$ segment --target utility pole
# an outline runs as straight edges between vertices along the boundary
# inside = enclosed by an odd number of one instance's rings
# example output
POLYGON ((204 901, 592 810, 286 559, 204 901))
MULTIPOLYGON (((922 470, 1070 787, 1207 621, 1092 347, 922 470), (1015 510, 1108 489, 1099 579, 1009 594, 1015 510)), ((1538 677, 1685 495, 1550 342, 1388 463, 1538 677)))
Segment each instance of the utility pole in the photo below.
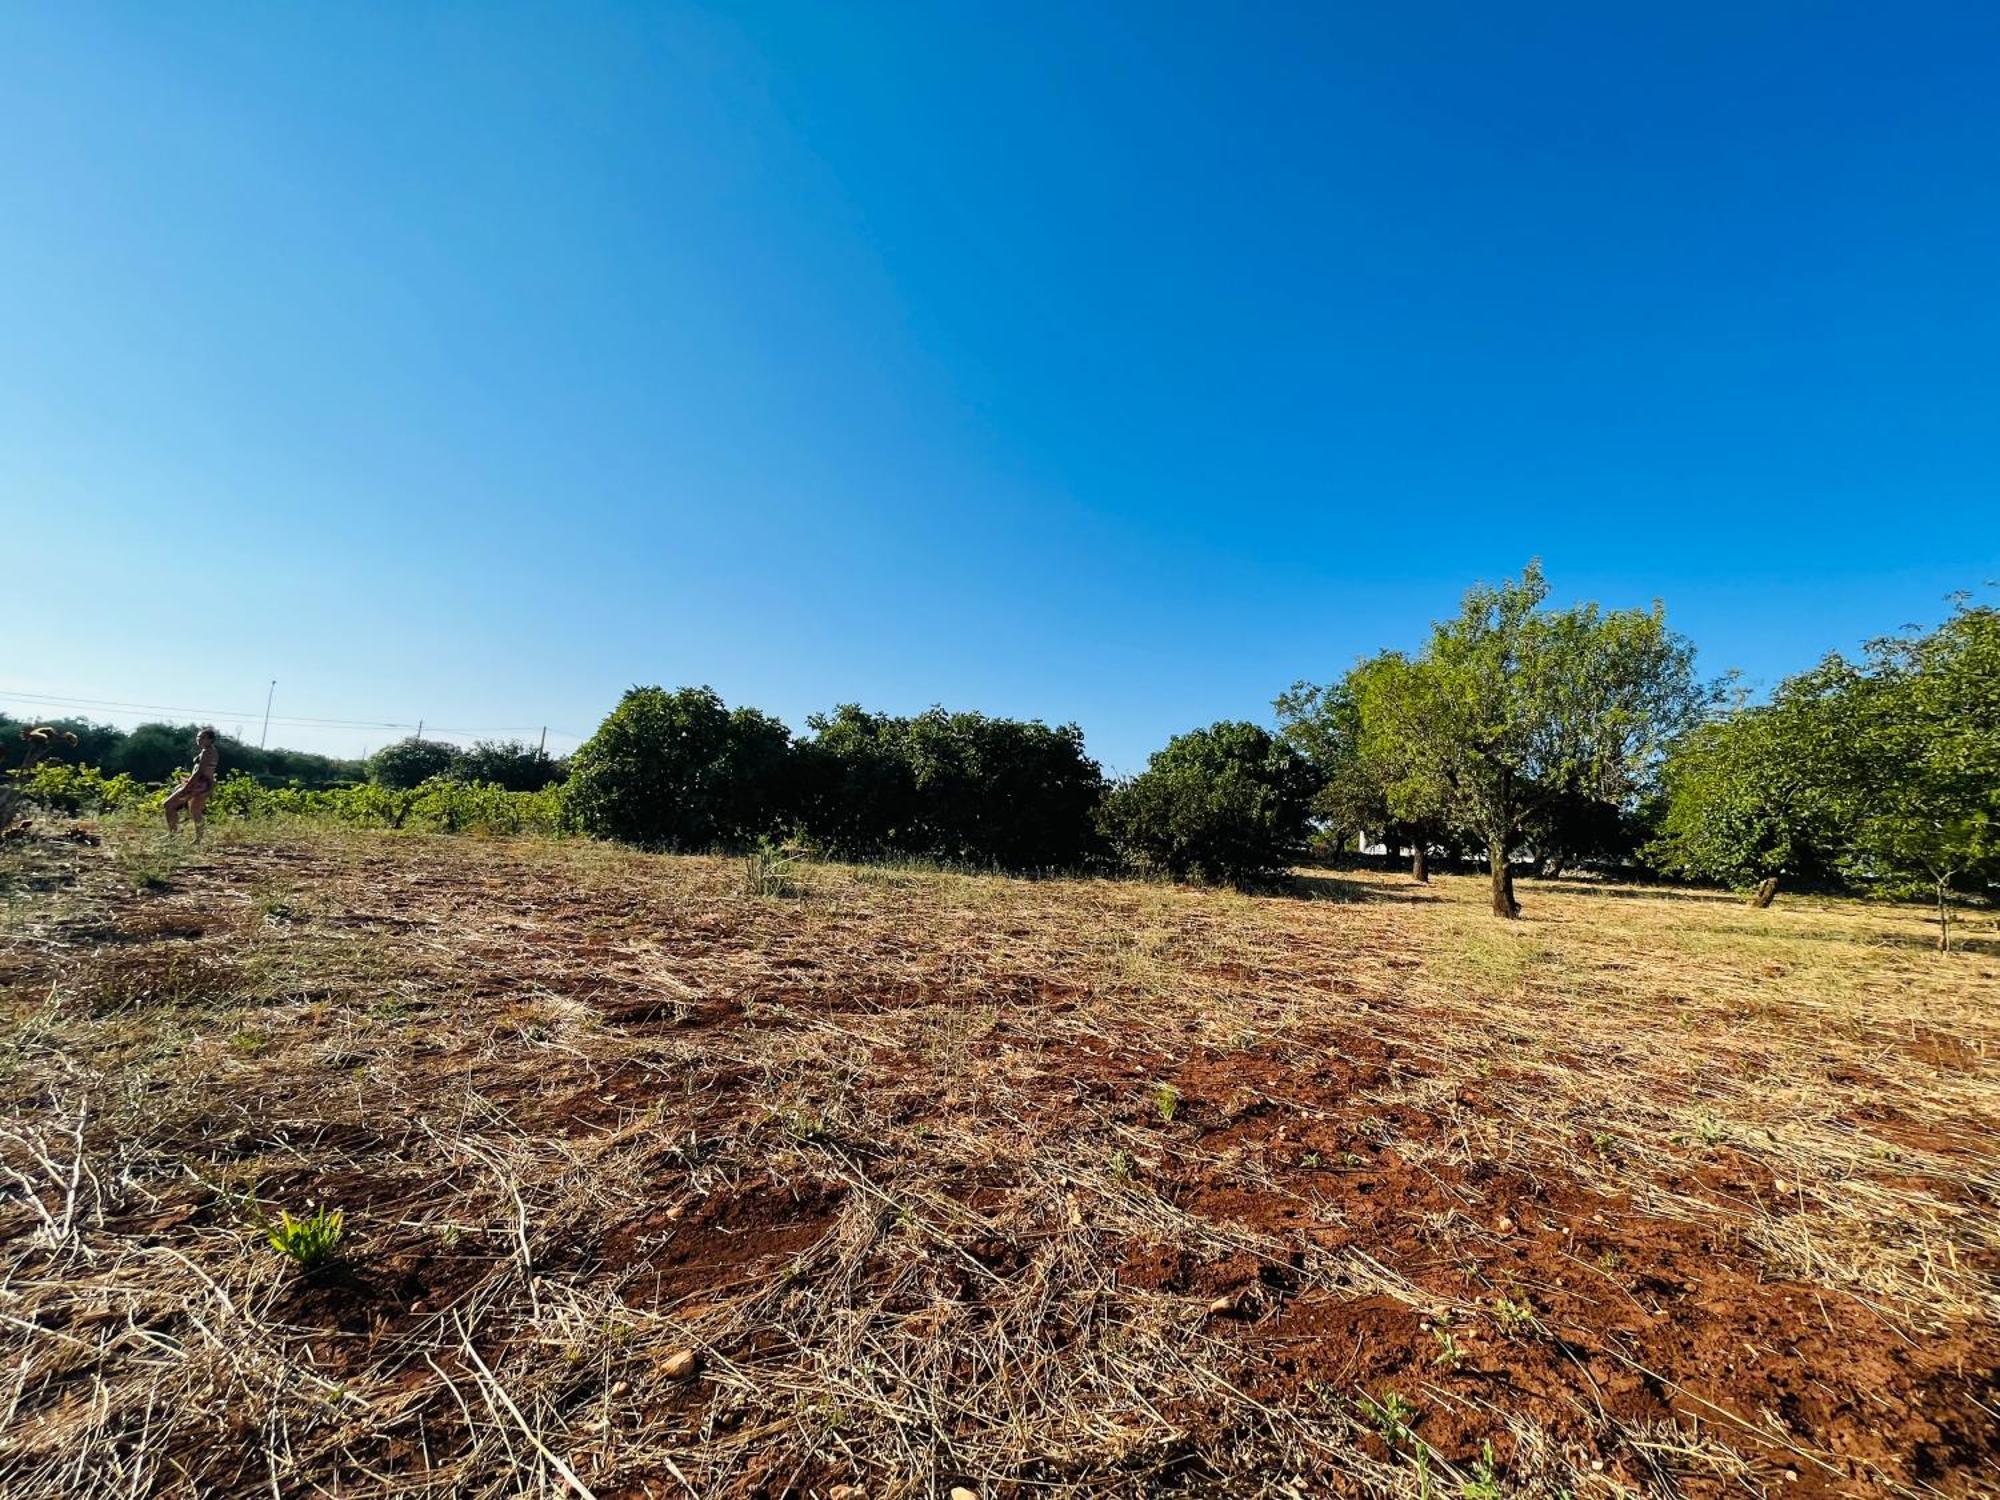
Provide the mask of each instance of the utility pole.
POLYGON ((544 725, 541 731, 540 742, 538 746, 538 758, 545 758, 546 748, 546 739, 547 729, 544 725))
POLYGON ((415 739, 421 742, 423 735, 423 721, 421 718, 416 729, 415 739))
POLYGON ((260 750, 265 748, 268 735, 268 730, 272 701, 275 690, 275 679, 272 679, 267 693, 267 703, 259 745, 260 750))

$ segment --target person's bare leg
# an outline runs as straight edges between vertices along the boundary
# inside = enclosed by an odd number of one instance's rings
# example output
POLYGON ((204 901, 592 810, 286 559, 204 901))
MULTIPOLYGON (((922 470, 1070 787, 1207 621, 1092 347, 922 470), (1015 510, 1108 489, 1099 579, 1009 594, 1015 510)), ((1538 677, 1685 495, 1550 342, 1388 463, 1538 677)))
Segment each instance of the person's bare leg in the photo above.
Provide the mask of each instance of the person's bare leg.
POLYGON ((163 803, 163 810, 169 835, 177 834, 182 806, 188 801, 184 791, 177 790, 163 803))

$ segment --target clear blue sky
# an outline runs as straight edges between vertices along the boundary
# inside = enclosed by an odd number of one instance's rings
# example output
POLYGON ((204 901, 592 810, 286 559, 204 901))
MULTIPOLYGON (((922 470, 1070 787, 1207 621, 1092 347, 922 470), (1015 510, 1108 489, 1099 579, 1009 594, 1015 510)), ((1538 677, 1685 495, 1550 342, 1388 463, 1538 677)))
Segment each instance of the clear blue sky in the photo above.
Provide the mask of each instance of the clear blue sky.
MULTIPOLYGON (((933 702, 1078 723, 1108 765, 1133 770, 1173 732, 1222 717, 1266 718, 1274 692, 1420 634, 1469 584, 1543 557, 1559 598, 1666 604, 1713 670, 1737 665, 1759 684, 1943 607, 1942 595, 2000 574, 2000 15, 1993 4, 1170 5, 12 5, 0 12, 0 490, 9 606, 1 689, 249 713, 276 677, 280 715, 587 733, 626 685, 702 683, 792 721, 842 700, 909 712, 933 702)), ((273 741, 352 752, 391 733, 280 724, 273 741)))

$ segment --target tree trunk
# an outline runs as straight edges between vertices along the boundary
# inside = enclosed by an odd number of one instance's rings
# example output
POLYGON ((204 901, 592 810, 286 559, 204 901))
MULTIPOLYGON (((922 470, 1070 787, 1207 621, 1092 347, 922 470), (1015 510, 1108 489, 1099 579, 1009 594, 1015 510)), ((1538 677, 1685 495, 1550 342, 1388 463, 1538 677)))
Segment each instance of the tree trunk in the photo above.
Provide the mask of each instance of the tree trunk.
POLYGON ((1384 869, 1392 869, 1399 856, 1401 845, 1400 841, 1393 832, 1385 831, 1382 836, 1385 860, 1384 869))
POLYGON ((1937 946, 1940 953, 1947 955, 1950 951, 1950 916, 1947 884, 1940 880, 1937 884, 1937 895, 1940 929, 1937 946))
POLYGON ((1427 859, 1427 850, 1425 845, 1420 839, 1414 846, 1411 871, 1413 879, 1419 883, 1428 883, 1429 877, 1427 859))
POLYGON ((1507 851, 1504 845, 1495 842, 1489 849, 1493 914, 1510 919, 1518 917, 1520 909, 1514 897, 1512 873, 1507 851))
POLYGON ((1756 909, 1765 909, 1771 906, 1778 892, 1780 879, 1774 875, 1765 878, 1758 886, 1751 900, 1752 906, 1756 909))

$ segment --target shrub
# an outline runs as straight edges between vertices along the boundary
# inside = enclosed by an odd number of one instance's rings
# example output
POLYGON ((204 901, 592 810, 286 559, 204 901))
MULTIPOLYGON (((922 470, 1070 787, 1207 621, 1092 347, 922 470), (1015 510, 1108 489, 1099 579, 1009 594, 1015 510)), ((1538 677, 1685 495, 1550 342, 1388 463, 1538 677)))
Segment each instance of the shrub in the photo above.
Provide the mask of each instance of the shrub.
POLYGON ((145 786, 124 772, 107 778, 99 768, 49 761, 13 775, 15 788, 23 797, 50 809, 73 814, 111 812, 143 804, 162 795, 156 790, 145 786))
POLYGON ((567 774, 567 765, 538 748, 521 741, 481 740, 456 755, 451 768, 453 777, 465 782, 497 786, 509 791, 535 792, 564 780, 567 774))
POLYGON ((458 753, 455 747, 445 742, 410 737, 393 743, 376 752, 368 763, 369 779, 380 785, 395 789, 411 789, 434 777, 452 774, 458 753))
POLYGON ((1181 735, 1152 757, 1145 772, 1115 790, 1105 804, 1102 822, 1107 835, 1133 863, 1184 878, 1243 884, 1279 873, 1302 857, 1317 780, 1303 754, 1252 723, 1223 723, 1181 735))
POLYGON ((1094 822, 1105 784, 1100 767, 1085 754, 1081 732, 1075 725, 1058 726, 934 708, 911 719, 871 713, 845 704, 832 714, 810 720, 815 736, 798 747, 798 816, 813 838, 852 857, 891 854, 1022 871, 1077 868, 1095 858, 1103 847, 1094 822))
POLYGON ((573 758, 566 799, 569 818, 584 833, 686 850, 744 843, 777 827, 790 796, 790 731, 775 719, 751 709, 729 710, 712 688, 684 688, 672 693, 656 686, 632 688, 573 758))

